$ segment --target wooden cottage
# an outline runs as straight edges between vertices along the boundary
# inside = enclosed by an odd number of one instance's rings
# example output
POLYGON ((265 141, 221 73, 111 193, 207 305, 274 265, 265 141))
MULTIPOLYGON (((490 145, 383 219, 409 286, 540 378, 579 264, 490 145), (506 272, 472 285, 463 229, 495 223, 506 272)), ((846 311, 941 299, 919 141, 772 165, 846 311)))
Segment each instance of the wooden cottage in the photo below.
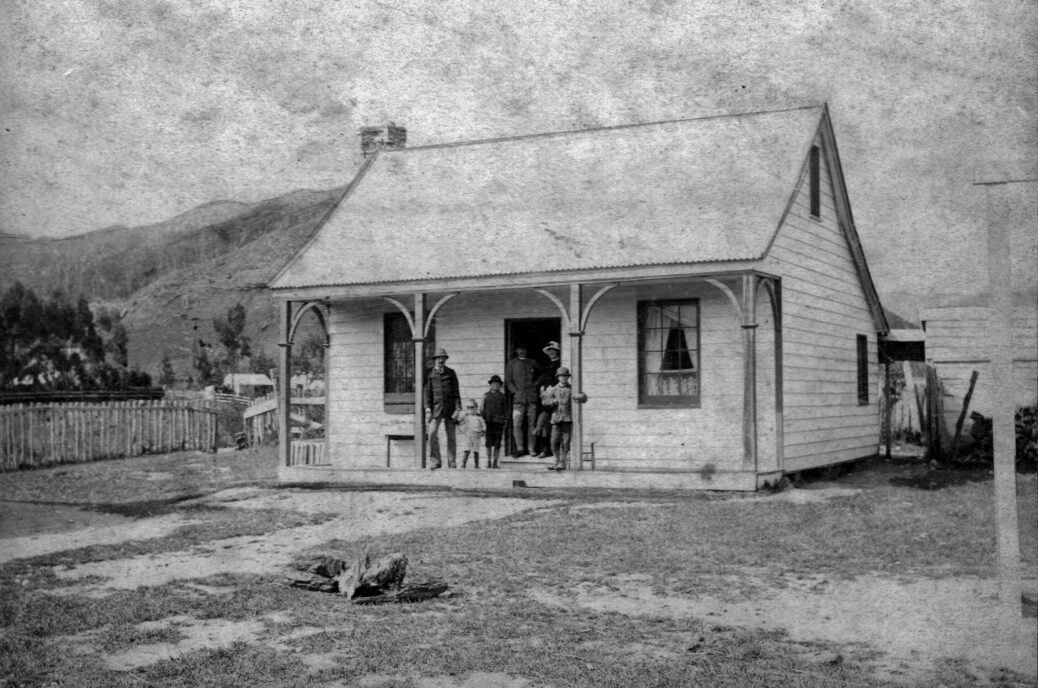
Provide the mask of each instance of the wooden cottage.
POLYGON ((289 433, 282 433, 281 480, 507 486, 518 479, 532 485, 701 488, 751 490, 786 473, 858 459, 876 453, 878 426, 875 368, 877 334, 888 329, 854 225, 828 109, 811 107, 407 148, 403 128, 363 130, 364 162, 338 204, 314 236, 270 284, 280 305, 284 342, 281 377, 288 380, 289 351, 298 320, 313 311, 325 324, 328 337, 326 435, 324 451, 293 453, 289 433), (519 343, 537 354, 549 340, 559 341, 575 387, 590 396, 575 416, 572 470, 555 474, 534 460, 505 462, 502 470, 427 470, 420 394, 429 354, 443 346, 459 376, 463 398, 479 398, 519 343))

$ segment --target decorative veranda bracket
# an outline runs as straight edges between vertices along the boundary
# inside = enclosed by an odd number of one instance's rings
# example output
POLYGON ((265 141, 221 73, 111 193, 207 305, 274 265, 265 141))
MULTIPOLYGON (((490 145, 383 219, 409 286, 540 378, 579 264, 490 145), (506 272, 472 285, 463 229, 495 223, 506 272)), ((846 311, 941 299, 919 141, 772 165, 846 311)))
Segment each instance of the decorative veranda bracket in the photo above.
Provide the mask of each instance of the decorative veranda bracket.
POLYGON ((432 323, 437 313, 448 301, 457 296, 461 292, 453 292, 444 295, 434 304, 425 318, 420 332, 411 311, 403 303, 396 299, 388 296, 383 296, 383 299, 397 307, 404 316, 412 333, 413 340, 426 340, 432 323))
POLYGON ((742 278, 742 298, 738 296, 731 287, 718 279, 708 278, 703 280, 719 289, 726 296, 739 316, 743 328, 753 328, 757 326, 756 317, 757 313, 758 293, 762 288, 768 295, 773 317, 778 318, 778 301, 777 288, 774 278, 752 274, 744 274, 742 278))
POLYGON ((619 283, 611 283, 600 287, 584 306, 583 310, 579 314, 578 321, 575 327, 571 320, 570 310, 561 299, 554 294, 544 288, 535 288, 535 291, 546 297, 556 305, 560 312, 564 329, 568 330, 571 335, 578 335, 584 333, 591 311, 598 301, 608 292, 619 285, 619 283))
POLYGON ((383 299, 395 306, 404 316, 414 339, 424 339, 424 333, 420 335, 416 330, 415 322, 412 314, 408 307, 398 300, 388 296, 383 296, 383 299))
POLYGON ((328 306, 326 302, 320 301, 310 301, 303 305, 293 314, 287 340, 284 346, 290 346, 294 339, 296 331, 302 319, 306 313, 312 311, 317 318, 322 328, 325 338, 324 345, 327 349, 330 345, 330 339, 327 321, 328 306))

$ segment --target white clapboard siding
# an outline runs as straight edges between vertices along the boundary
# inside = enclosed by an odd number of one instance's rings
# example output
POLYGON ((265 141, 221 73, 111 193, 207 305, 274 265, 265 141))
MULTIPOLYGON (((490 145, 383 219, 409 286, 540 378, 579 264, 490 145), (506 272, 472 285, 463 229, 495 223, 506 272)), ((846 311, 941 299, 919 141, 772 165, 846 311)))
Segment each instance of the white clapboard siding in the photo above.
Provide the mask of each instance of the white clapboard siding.
MULTIPOLYGON (((921 315, 926 327, 926 342, 927 358, 935 367, 944 390, 944 410, 947 427, 953 427, 960 413, 971 375, 974 370, 978 372, 978 378, 970 403, 970 410, 991 416, 995 391, 992 385, 989 309, 985 307, 945 307, 924 310, 921 315)), ((1038 403, 1038 311, 1032 306, 1015 306, 1012 321, 1013 349, 1013 376, 1008 392, 1016 406, 1028 406, 1038 403)))
POLYGON ((821 155, 822 203, 820 218, 811 218, 807 169, 799 180, 795 198, 765 260, 765 268, 781 276, 783 304, 783 422, 784 470, 793 471, 874 454, 879 432, 875 369, 877 346, 875 326, 846 237, 839 226, 826 155, 821 155), (857 393, 857 335, 868 336, 870 398, 868 405, 859 405, 857 393))
MULTIPOLYGON (((685 283, 647 287, 618 287, 599 301, 591 315, 584 339, 584 390, 591 398, 584 407, 585 441, 595 442, 597 466, 612 468, 694 470, 710 464, 721 470, 742 467, 742 342, 738 316, 725 296, 711 285, 685 283), (700 298, 702 403, 699 408, 667 409, 638 409, 637 342, 637 302, 646 298, 700 298)), ((337 468, 384 466, 387 434, 411 434, 412 415, 386 414, 383 403, 382 314, 394 311, 388 303, 367 300, 332 303, 329 328, 331 333, 329 389, 336 401, 329 419, 329 460, 337 468)), ((555 304, 530 290, 511 290, 484 294, 461 294, 443 306, 436 318, 436 345, 449 351, 448 365, 457 372, 463 398, 481 398, 491 374, 502 374, 505 361, 505 319, 560 316, 555 304)), ((773 390, 773 365, 761 365, 764 389, 773 390)), ((774 405, 764 404, 771 414, 762 421, 765 434, 774 432, 774 405)), ((394 449, 394 464, 409 465, 404 445, 394 449)), ((562 334, 563 363, 569 365, 569 338, 562 334)), ((770 329, 770 319, 761 320, 770 329)), ((773 340, 765 336, 768 348, 773 340)))

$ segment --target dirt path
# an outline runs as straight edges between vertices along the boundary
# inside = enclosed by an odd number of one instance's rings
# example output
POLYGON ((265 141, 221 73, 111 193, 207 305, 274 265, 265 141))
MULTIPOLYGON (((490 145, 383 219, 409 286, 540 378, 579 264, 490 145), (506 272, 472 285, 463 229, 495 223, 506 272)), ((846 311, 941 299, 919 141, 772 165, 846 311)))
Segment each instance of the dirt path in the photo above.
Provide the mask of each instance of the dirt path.
MULTIPOLYGON (((758 582, 767 594, 735 602, 707 596, 660 595, 653 592, 649 573, 626 577, 607 588, 584 583, 565 593, 536 589, 529 593, 536 602, 567 609, 579 607, 634 616, 702 618, 721 625, 785 631, 794 642, 837 642, 844 656, 872 667, 877 676, 906 682, 930 674, 946 657, 964 660, 977 677, 993 678, 1002 667, 1035 679, 1038 670, 1038 626, 1033 618, 1007 622, 997 602, 995 581, 965 578, 897 580, 868 575, 849 582, 820 577, 758 582)), ((224 572, 277 573, 303 550, 336 539, 352 539, 499 518, 524 511, 554 508, 559 502, 458 496, 450 493, 358 492, 235 488, 193 501, 239 509, 276 509, 309 513, 334 513, 340 516, 321 524, 282 529, 267 535, 227 538, 180 551, 90 563, 54 571, 67 585, 58 593, 108 596, 112 591, 203 578, 224 572)), ((190 521, 176 514, 136 520, 73 508, 0 503, 0 562, 82 546, 161 536, 190 521), (29 536, 33 520, 41 531, 29 536)), ((145 665, 201 647, 218 647, 269 635, 269 619, 241 622, 173 617, 149 623, 178 629, 181 642, 141 646, 104 658, 113 668, 123 669, 145 665)), ((808 503, 854 494, 855 490, 828 488, 811 491, 796 490, 761 499, 808 503)), ((217 587, 190 583, 202 595, 220 595, 229 591, 217 587)), ((72 645, 89 646, 91 637, 70 638, 72 645)), ((316 655, 302 658, 316 666, 329 659, 316 655)), ((587 504, 574 509, 602 508, 603 504, 587 504)), ((263 642, 285 643, 286 637, 263 642)))
MULTIPOLYGON (((248 488, 224 491, 197 501, 244 509, 275 508, 310 513, 336 513, 342 516, 320 524, 283 529, 262 537, 247 536, 215 540, 188 550, 89 563, 55 570, 58 579, 70 582, 65 593, 103 596, 114 590, 160 585, 174 580, 202 578, 222 573, 270 574, 280 571, 305 549, 336 539, 349 540, 431 527, 451 527, 474 521, 502 518, 526 510, 550 507, 553 502, 503 498, 462 497, 441 493, 354 492, 299 490, 264 490, 248 488), (89 577, 90 583, 78 584, 74 582, 89 577)), ((126 525, 123 532, 128 532, 133 526, 126 525)), ((160 520, 147 518, 146 523, 160 520)))
POLYGON ((634 616, 709 619, 721 625, 785 631, 793 641, 826 641, 845 645, 847 655, 871 665, 879 676, 903 680, 917 678, 921 670, 932 670, 950 658, 964 659, 978 677, 990 673, 992 669, 1007 668, 1035 678, 1038 661, 1038 624, 1034 618, 1008 619, 997 600, 997 581, 968 578, 898 580, 868 575, 852 581, 833 581, 823 576, 784 580, 784 587, 757 598, 734 602, 707 596, 654 595, 649 574, 617 581, 623 591, 582 583, 567 597, 543 589, 530 592, 535 601, 562 608, 579 607, 634 616), (884 655, 873 657, 876 649, 884 655))

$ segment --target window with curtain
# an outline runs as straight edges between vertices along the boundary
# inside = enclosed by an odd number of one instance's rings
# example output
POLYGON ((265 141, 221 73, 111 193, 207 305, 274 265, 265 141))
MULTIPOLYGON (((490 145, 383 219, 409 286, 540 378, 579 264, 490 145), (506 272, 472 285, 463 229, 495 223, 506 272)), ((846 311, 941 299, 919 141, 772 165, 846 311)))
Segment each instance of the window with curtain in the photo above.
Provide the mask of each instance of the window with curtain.
MULTIPOLYGON (((414 405, 414 348, 410 326, 402 313, 385 313, 383 326, 384 362, 384 407, 388 413, 412 413, 414 405)), ((429 337, 425 347, 427 356, 435 351, 435 322, 429 329, 429 337)))
POLYGON ((647 406, 697 406, 700 401, 700 370, 699 299, 650 301, 639 302, 639 404, 647 406))

